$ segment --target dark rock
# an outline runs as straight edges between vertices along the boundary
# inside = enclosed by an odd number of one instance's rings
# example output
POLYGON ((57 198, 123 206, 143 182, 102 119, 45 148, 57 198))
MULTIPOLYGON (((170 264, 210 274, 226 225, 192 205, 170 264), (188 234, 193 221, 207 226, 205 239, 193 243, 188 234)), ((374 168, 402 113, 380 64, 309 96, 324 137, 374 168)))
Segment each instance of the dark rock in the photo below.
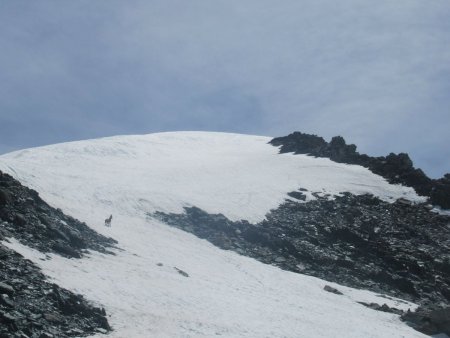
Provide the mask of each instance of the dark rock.
MULTIPOLYGON (((96 317, 96 325, 97 323, 100 327, 100 329, 102 329, 108 332, 109 331, 113 330, 112 329, 109 324, 107 318, 103 315, 97 314, 96 317)), ((97 329, 98 331, 98 328, 97 329)))
POLYGON ((5 189, 0 189, 0 205, 4 205, 10 203, 11 201, 11 196, 8 191, 4 190, 5 189))
POLYGON ((0 293, 4 293, 10 295, 14 294, 15 291, 13 287, 3 282, 0 282, 0 293))
POLYGON ((30 336, 21 331, 20 331, 16 333, 16 337, 21 338, 30 338, 30 336))
POLYGON ((300 200, 305 201, 306 199, 306 195, 305 195, 301 192, 299 191, 296 191, 288 193, 289 196, 298 200, 300 200))
POLYGON ((433 201, 438 205, 443 207, 444 208, 450 209, 450 174, 446 174, 443 178, 436 180, 433 181, 433 185, 431 189, 430 197, 432 201, 433 201))
POLYGON ((189 277, 189 274, 182 270, 176 267, 173 268, 181 275, 185 277, 189 277))
POLYGON ((44 317, 44 319, 52 323, 60 323, 64 321, 64 317, 56 313, 45 313, 43 317, 44 317))
POLYGON ((75 249, 65 243, 61 241, 57 241, 52 245, 52 249, 58 253, 68 256, 68 257, 81 258, 81 254, 75 249))
POLYGON ((11 313, 3 313, 1 316, 1 321, 5 323, 13 323, 20 319, 20 318, 11 313))
POLYGON ((273 139, 270 143, 275 146, 281 146, 280 151, 284 153, 288 152, 309 154, 313 155, 322 151, 327 146, 327 142, 321 137, 315 135, 305 134, 299 132, 295 132, 286 137, 281 137, 273 139))
MULTIPOLYGON (((64 332, 68 335, 71 336, 79 336, 83 334, 84 332, 81 330, 74 328, 75 329, 70 329, 64 332)), ((99 329, 94 330, 97 332, 98 330, 99 329)), ((107 334, 107 331, 106 332, 107 334)))
POLYGON ((77 231, 73 229, 68 229, 67 232, 67 234, 69 238, 71 244, 79 248, 84 248, 87 246, 85 241, 79 231, 77 231))
POLYGON ((14 303, 12 299, 7 295, 6 294, 2 294, 1 296, 0 294, 0 305, 2 305, 6 307, 12 308, 14 307, 14 303))
POLYGON ((417 330, 430 335, 444 333, 450 336, 450 306, 443 307, 434 305, 436 306, 420 306, 417 310, 413 312, 409 311, 402 315, 401 319, 417 330))
POLYGON ((54 335, 51 334, 47 332, 44 332, 40 334, 39 338, 54 338, 54 335))
POLYGON ((57 228, 54 226, 49 226, 48 228, 51 236, 56 239, 61 239, 65 242, 70 242, 70 240, 68 236, 61 230, 57 228))
POLYGON ((376 303, 372 303, 358 302, 358 303, 374 310, 384 312, 397 314, 398 315, 402 315, 404 312, 402 310, 391 307, 390 307, 387 305, 386 304, 380 305, 376 303))
POLYGON ((325 291, 339 295, 343 295, 343 293, 335 288, 332 287, 328 285, 325 285, 324 288, 325 291))
POLYGON ((22 226, 26 224, 27 222, 26 217, 25 219, 24 215, 18 213, 14 215, 16 216, 15 217, 13 221, 15 225, 22 226))
POLYGON ((408 205, 409 206, 413 204, 412 202, 404 198, 398 198, 396 202, 404 205, 408 205))

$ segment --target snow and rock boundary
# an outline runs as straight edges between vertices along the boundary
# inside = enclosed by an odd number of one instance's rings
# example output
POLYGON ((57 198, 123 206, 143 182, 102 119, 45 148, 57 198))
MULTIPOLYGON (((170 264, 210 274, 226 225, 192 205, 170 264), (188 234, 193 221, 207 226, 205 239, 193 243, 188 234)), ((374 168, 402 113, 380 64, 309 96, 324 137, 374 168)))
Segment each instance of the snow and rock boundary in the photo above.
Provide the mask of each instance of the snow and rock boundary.
MULTIPOLYGON (((0 172, 0 324, 0 337, 58 337, 85 336, 100 332, 106 333, 111 330, 104 309, 92 304, 82 296, 60 287, 50 281, 35 264, 8 247, 12 241, 19 241, 44 253, 53 253, 69 258, 81 258, 90 250, 106 253, 117 242, 98 234, 87 226, 62 212, 51 207, 40 198, 37 192, 26 187, 9 175, 0 172)), ((42 259, 51 259, 49 255, 42 259)))
POLYGON ((338 163, 343 163, 360 165, 385 178, 391 183, 396 184, 402 184, 414 188, 418 194, 429 197, 432 203, 446 209, 450 209, 450 172, 439 179, 431 179, 420 169, 414 167, 412 162, 407 153, 396 154, 392 153, 384 157, 372 157, 365 154, 361 154, 355 150, 358 148, 353 144, 347 145, 343 137, 339 136, 333 137, 330 142, 326 142, 323 138, 316 135, 294 132, 287 136, 274 138, 269 143, 280 148, 280 153, 308 154, 314 156, 328 158, 338 163))
POLYGON ((41 199, 37 192, 24 186, 11 176, 0 171, 0 238, 14 237, 24 244, 45 253, 52 252, 71 258, 81 258, 86 251, 91 250, 113 254, 107 249, 114 247, 117 241, 99 234, 84 223, 70 216, 63 213, 61 209, 55 209, 41 199))
POLYGON ((244 220, 234 222, 219 214, 209 214, 196 207, 185 208, 185 212, 180 214, 167 214, 159 212, 150 216, 202 238, 225 250, 231 250, 292 272, 302 273, 351 287, 361 288, 424 304, 431 303, 450 303, 450 216, 440 215, 430 211, 426 205, 416 205, 399 202, 388 203, 369 195, 358 196, 346 194, 333 200, 322 198, 305 203, 300 203, 290 200, 268 213, 266 219, 256 225, 244 220))
MULTIPOLYGON (((230 250, 289 271, 306 274, 343 285, 381 293, 378 302, 360 303, 372 309, 399 314, 411 326, 427 334, 438 334, 444 332, 450 335, 449 306, 441 305, 450 303, 450 217, 431 212, 427 204, 417 205, 400 200, 395 203, 388 203, 369 195, 357 196, 346 194, 331 200, 320 197, 316 200, 301 204, 290 200, 268 214, 265 220, 255 225, 243 220, 234 223, 221 214, 212 215, 194 207, 185 208, 184 214, 171 214, 157 213, 150 215, 170 225, 191 233, 225 250, 230 250), (422 304, 418 312, 404 311, 385 305, 383 295, 388 295, 422 304)), ((330 292, 342 295, 337 289, 329 287, 330 292)), ((291 196, 299 196, 302 192, 297 192, 291 196)))

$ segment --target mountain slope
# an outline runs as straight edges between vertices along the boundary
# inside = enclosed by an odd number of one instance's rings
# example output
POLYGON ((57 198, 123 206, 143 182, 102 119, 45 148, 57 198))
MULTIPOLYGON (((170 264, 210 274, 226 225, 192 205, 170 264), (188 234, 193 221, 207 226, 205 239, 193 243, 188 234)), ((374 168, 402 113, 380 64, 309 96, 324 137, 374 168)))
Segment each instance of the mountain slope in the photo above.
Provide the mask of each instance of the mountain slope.
MULTIPOLYGON (((187 206, 196 206, 210 213, 221 213, 232 220, 262 221, 269 210, 275 208, 288 197, 288 192, 304 187, 306 199, 348 192, 355 194, 373 194, 388 202, 403 197, 415 201, 424 201, 410 188, 393 185, 364 168, 301 155, 278 154, 278 149, 268 144, 270 138, 229 134, 183 132, 109 138, 56 145, 11 153, 0 157, 0 168, 36 190, 50 204, 83 221, 97 231, 118 240, 120 249, 114 257, 96 252, 81 260, 72 260, 54 254, 49 261, 38 252, 13 240, 5 245, 15 249, 41 266, 44 272, 62 286, 81 293, 105 307, 116 337, 159 336, 210 337, 216 335, 231 337, 324 337, 335 336, 358 337, 420 337, 424 336, 404 325, 396 315, 375 311, 360 305, 356 301, 369 303, 381 299, 375 294, 334 285, 345 294, 341 296, 323 291, 325 282, 315 278, 287 272, 228 251, 219 250, 208 243, 180 230, 172 228, 146 215, 154 212, 179 213, 187 206), (112 228, 104 228, 103 219, 113 213, 112 228)), ((412 304, 383 298, 382 302, 398 308, 414 308, 412 304)))

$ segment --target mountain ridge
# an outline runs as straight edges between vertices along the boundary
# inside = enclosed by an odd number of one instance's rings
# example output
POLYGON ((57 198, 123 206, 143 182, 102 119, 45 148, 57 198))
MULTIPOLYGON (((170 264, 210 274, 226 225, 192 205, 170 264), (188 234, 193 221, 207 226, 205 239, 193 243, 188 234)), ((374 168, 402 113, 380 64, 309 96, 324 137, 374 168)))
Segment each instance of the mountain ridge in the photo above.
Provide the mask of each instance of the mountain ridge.
POLYGON ((391 183, 396 184, 401 184, 412 187, 421 195, 429 197, 432 203, 446 209, 450 209, 450 173, 445 174, 442 178, 436 179, 430 179, 421 169, 413 167, 413 163, 408 154, 404 153, 395 154, 391 153, 386 156, 373 157, 356 151, 357 147, 353 144, 346 144, 345 139, 341 136, 335 136, 327 143, 322 137, 312 134, 307 134, 296 131, 286 136, 273 138, 269 143, 280 148, 280 153, 308 154, 312 156, 331 158, 334 162, 360 165, 385 178, 391 183))
MULTIPOLYGON (((43 254, 13 239, 5 244, 36 264, 59 285, 82 293, 86 298, 104 306, 112 328, 111 337, 184 335, 196 337, 209 337, 216 334, 233 337, 273 336, 278 337, 297 335, 327 337, 338 332, 350 337, 396 337, 400 334, 410 337, 424 337, 400 322, 398 314, 374 311, 372 303, 383 303, 382 309, 390 308, 398 312, 417 308, 414 304, 390 297, 385 298, 371 292, 354 289, 300 274, 281 270, 276 266, 264 264, 227 250, 220 250, 205 241, 148 216, 156 212, 182 215, 186 207, 195 207, 209 214, 222 214, 233 233, 243 230, 233 224, 247 219, 245 237, 254 239, 248 250, 258 247, 258 223, 266 219, 267 214, 281 206, 310 208, 312 203, 318 207, 346 200, 347 192, 359 200, 378 198, 377 203, 382 209, 386 202, 397 210, 417 207, 429 214, 424 198, 420 198, 413 189, 391 184, 361 166, 349 165, 304 155, 278 154, 278 149, 269 144, 270 138, 264 137, 207 133, 170 133, 128 137, 120 137, 63 144, 17 152, 0 157, 0 167, 37 191, 44 200, 83 222, 96 231, 119 242, 111 255, 93 251, 81 259, 68 259, 56 253, 43 254), (102 220, 113 212, 114 217, 111 229, 104 227, 102 220), (344 295, 329 291, 336 289, 344 295)), ((271 234, 268 239, 277 251, 287 246, 287 258, 274 263, 279 266, 289 263, 289 239, 277 240, 271 234)), ((199 225, 217 233, 206 218, 199 225)), ((275 233, 286 230, 277 227, 275 233)))

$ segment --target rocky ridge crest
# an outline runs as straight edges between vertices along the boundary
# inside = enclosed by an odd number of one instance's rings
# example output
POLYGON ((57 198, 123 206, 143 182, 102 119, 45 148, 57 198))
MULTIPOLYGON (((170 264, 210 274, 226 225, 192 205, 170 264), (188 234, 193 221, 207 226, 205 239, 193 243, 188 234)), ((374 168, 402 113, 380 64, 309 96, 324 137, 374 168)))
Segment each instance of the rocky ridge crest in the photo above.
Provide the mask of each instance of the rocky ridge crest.
POLYGON ((420 169, 414 167, 413 163, 408 154, 404 153, 397 154, 391 153, 387 156, 373 157, 360 153, 356 151, 357 147, 353 144, 347 144, 343 137, 339 136, 333 137, 330 142, 326 142, 323 138, 316 135, 294 132, 287 136, 274 138, 269 143, 280 148, 280 153, 285 153, 292 152, 296 154, 308 154, 312 156, 329 158, 335 162, 360 165, 383 177, 393 184, 402 184, 414 188, 419 195, 428 196, 431 203, 446 209, 450 209, 450 172, 439 179, 431 179, 420 169))

